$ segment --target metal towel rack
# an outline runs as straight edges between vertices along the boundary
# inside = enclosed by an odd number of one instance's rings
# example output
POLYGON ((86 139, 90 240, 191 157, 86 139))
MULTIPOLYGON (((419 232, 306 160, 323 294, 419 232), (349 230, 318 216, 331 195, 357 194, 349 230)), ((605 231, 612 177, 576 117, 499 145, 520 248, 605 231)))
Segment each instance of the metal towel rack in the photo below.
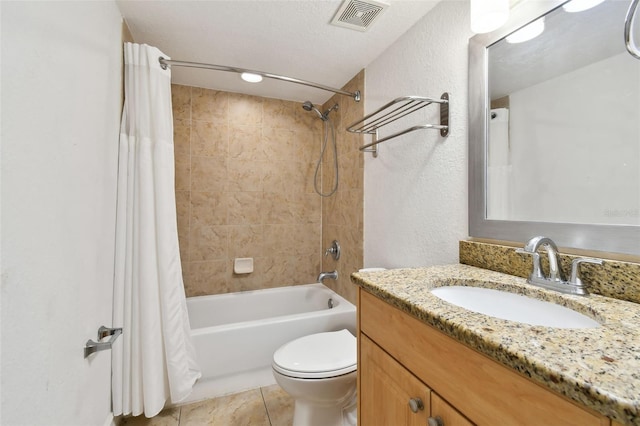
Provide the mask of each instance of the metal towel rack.
POLYGON ((374 157, 378 156, 377 145, 381 143, 397 137, 417 130, 426 129, 439 129, 441 137, 447 137, 449 130, 449 94, 446 92, 438 99, 416 96, 408 96, 397 98, 383 106, 377 110, 352 124, 346 130, 353 133, 372 134, 372 142, 359 148, 362 152, 372 152, 374 157), (433 103, 440 104, 440 124, 427 124, 414 126, 385 137, 379 138, 378 130, 384 126, 396 121, 433 103))
POLYGON ((108 328, 104 326, 101 326, 98 331, 98 343, 90 339, 86 343, 84 349, 84 358, 86 358, 93 353, 100 351, 111 349, 114 341, 122 334, 122 328, 108 328), (99 341, 109 336, 112 336, 109 340, 105 342, 101 342, 99 341))

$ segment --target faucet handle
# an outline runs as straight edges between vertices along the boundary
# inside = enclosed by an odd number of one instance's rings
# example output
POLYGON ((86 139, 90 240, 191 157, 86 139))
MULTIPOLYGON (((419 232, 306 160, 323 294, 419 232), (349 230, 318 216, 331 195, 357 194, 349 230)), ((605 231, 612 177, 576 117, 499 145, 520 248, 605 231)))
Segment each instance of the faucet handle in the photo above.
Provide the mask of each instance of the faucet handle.
POLYGON ((326 257, 330 254, 335 261, 339 260, 341 253, 341 248, 339 243, 337 240, 333 240, 332 245, 328 248, 325 251, 324 257, 325 256, 326 257))
POLYGON ((583 285, 581 280, 578 276, 579 265, 583 263, 588 263, 602 265, 604 262, 600 259, 599 259, 584 257, 582 258, 577 258, 572 261, 572 265, 570 279, 569 283, 576 286, 581 286, 583 285))
POLYGON ((519 254, 523 254, 532 256, 533 260, 533 268, 529 278, 530 281, 537 279, 543 279, 540 264, 540 256, 538 252, 534 251, 533 252, 523 248, 519 248, 514 251, 519 254))

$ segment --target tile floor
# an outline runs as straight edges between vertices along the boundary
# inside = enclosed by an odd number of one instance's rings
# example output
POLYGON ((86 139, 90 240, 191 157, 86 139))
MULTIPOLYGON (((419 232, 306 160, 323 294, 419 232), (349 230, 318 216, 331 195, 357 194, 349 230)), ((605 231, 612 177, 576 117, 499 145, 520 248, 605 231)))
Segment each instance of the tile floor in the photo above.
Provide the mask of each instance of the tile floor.
POLYGON ((200 426, 204 425, 227 426, 291 426, 293 419, 293 399, 277 385, 272 385, 235 394, 195 403, 167 409, 163 411, 156 417, 149 419, 142 416, 125 418, 120 422, 120 426, 200 426))

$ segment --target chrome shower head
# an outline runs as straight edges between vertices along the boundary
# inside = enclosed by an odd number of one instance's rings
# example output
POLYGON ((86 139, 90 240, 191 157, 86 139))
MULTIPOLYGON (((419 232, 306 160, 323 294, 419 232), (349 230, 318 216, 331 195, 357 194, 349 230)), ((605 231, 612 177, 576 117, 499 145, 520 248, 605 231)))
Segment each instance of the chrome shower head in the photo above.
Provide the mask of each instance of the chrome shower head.
POLYGON ((314 111, 318 116, 318 117, 324 121, 326 121, 328 118, 324 115, 315 107, 313 105, 310 101, 305 101, 302 106, 306 111, 314 111))

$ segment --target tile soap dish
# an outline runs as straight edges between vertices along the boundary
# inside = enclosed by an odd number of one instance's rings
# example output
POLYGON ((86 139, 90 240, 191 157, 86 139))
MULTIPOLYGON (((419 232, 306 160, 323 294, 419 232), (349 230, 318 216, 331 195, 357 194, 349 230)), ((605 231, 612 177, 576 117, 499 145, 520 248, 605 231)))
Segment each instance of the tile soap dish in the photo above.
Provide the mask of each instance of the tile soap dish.
POLYGON ((234 258, 234 274, 248 274, 253 272, 253 258, 234 258))

